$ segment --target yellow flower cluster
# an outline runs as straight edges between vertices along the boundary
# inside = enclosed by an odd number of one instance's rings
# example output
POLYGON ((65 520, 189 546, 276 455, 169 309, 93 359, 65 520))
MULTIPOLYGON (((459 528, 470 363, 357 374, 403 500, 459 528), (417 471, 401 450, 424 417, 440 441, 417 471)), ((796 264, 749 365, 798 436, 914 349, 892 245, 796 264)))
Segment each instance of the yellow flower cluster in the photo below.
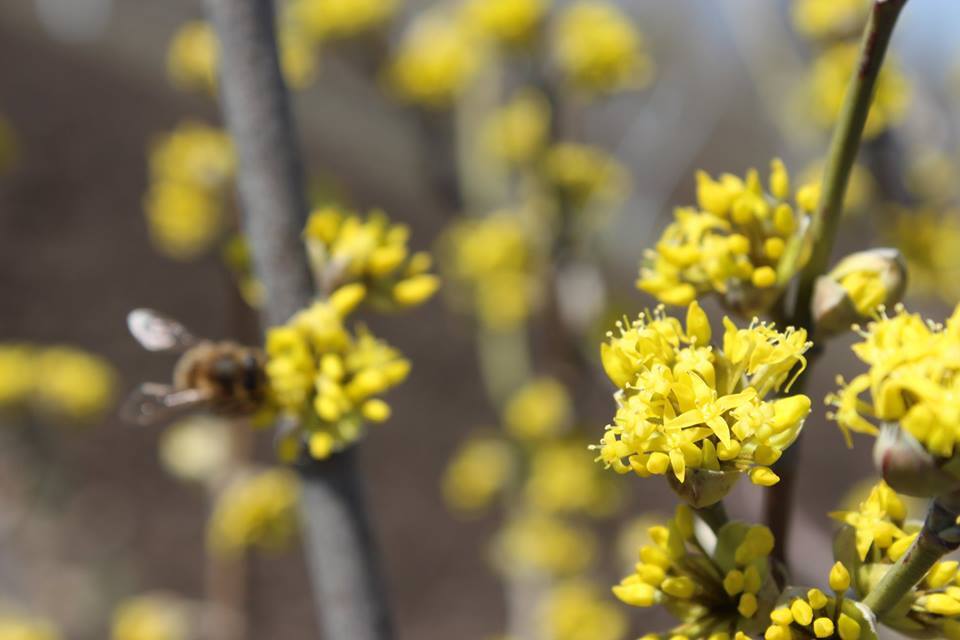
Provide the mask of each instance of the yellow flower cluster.
POLYGON ((454 305, 465 311, 474 313, 481 324, 492 329, 505 330, 514 328, 524 321, 537 306, 541 297, 538 252, 520 216, 513 211, 501 211, 482 218, 463 219, 450 226, 441 240, 440 252, 446 277, 454 286, 450 290, 454 305))
POLYGON ((147 594, 129 598, 119 603, 113 614, 111 640, 187 640, 192 637, 189 615, 186 604, 175 597, 164 594, 147 594))
POLYGON ((112 368, 104 359, 71 347, 40 347, 22 344, 0 345, 0 411, 20 412, 33 409, 44 415, 81 422, 94 421, 109 409, 114 396, 116 377, 112 368))
POLYGON ((297 25, 312 38, 321 41, 354 37, 382 26, 393 16, 399 6, 397 0, 291 0, 285 10, 285 18, 297 25))
POLYGON ((511 396, 504 408, 504 425, 508 434, 520 441, 536 441, 558 436, 568 428, 573 418, 573 409, 572 402, 563 384, 554 378, 540 377, 529 381, 511 396))
POLYGON ((747 329, 739 329, 726 317, 721 349, 710 346, 712 332, 707 316, 695 301, 687 312, 686 331, 677 319, 665 316, 659 308, 652 316, 644 314, 628 326, 618 322, 618 334, 611 332, 600 350, 605 371, 617 387, 617 413, 598 447, 601 461, 619 473, 633 471, 642 477, 665 474, 677 480, 681 494, 697 506, 718 501, 742 472, 749 471, 750 480, 767 487, 780 480, 769 468, 798 436, 810 408, 810 398, 801 394, 766 400, 805 366, 804 352, 811 346, 804 330, 776 331, 773 326, 754 320, 747 329))
POLYGON ((413 103, 432 108, 447 108, 467 88, 481 67, 485 57, 481 40, 466 27, 466 23, 451 16, 435 13, 425 13, 415 19, 405 33, 389 69, 388 75, 393 87, 401 97, 413 103))
POLYGON ((663 303, 683 306, 699 296, 711 292, 721 293, 727 305, 747 315, 765 310, 779 295, 780 287, 792 274, 779 274, 781 259, 794 237, 805 232, 819 198, 819 188, 811 184, 798 189, 793 197, 796 207, 790 204, 792 193, 789 174, 781 161, 776 159, 770 164, 769 191, 765 192, 757 171, 750 170, 744 179, 725 173, 717 181, 704 172, 697 173, 697 207, 676 208, 673 222, 666 229, 654 249, 646 251, 637 284, 640 289, 654 295, 663 303))
POLYGON ((533 35, 545 16, 550 0, 467 0, 463 7, 463 19, 482 36, 504 44, 512 45, 526 43, 533 35))
MULTIPOLYGON (((859 43, 851 42, 833 46, 820 53, 811 70, 808 85, 811 114, 815 121, 826 129, 832 129, 838 118, 850 78, 855 71, 859 56, 859 43)), ((888 61, 880 71, 864 132, 865 139, 873 137, 899 122, 905 114, 909 101, 910 88, 906 77, 898 67, 888 61)))
POLYGON ((830 597, 818 588, 804 589, 794 587, 788 589, 782 594, 777 606, 770 614, 770 624, 763 633, 764 640, 792 640, 798 638, 823 639, 838 638, 842 640, 876 640, 877 636, 871 613, 862 605, 843 596, 850 583, 850 575, 842 563, 836 563, 830 572, 830 585, 836 594, 830 597))
POLYGON ((444 474, 442 486, 444 497, 448 504, 459 512, 464 513, 476 512, 485 508, 499 495, 510 480, 515 470, 516 462, 510 446, 504 440, 491 436, 475 436, 468 439, 458 450, 450 461, 444 474))
POLYGON ((328 206, 314 211, 308 219, 304 235, 311 265, 317 275, 321 290, 329 291, 348 283, 361 283, 365 288, 368 300, 375 305, 390 308, 416 306, 431 297, 439 287, 439 279, 428 271, 431 265, 431 258, 427 252, 410 253, 408 246, 409 230, 405 225, 394 224, 380 211, 373 211, 364 219, 353 213, 334 206, 328 206))
POLYGON ((960 357, 960 306, 944 326, 926 322, 917 314, 911 314, 899 306, 892 317, 884 313, 860 331, 863 341, 853 346, 854 354, 869 367, 867 372, 856 376, 849 383, 839 380, 842 388, 827 398, 837 408, 833 415, 850 445, 849 431, 877 435, 878 429, 872 420, 899 424, 900 428, 921 443, 928 452, 937 458, 948 459, 954 456, 956 443, 960 436, 960 357))
MULTIPOLYGON (((883 481, 872 489, 869 497, 855 510, 830 514, 845 525, 838 535, 834 545, 836 552, 853 571, 851 585, 856 595, 861 598, 871 591, 894 563, 907 553, 914 542, 922 526, 921 521, 907 520, 907 509, 902 499, 883 481)), ((933 565, 922 580, 909 592, 901 603, 883 617, 883 623, 905 635, 913 637, 929 637, 960 638, 960 578, 957 560, 941 560, 933 565)))
POLYGON ((581 207, 589 204, 594 201, 609 202, 621 199, 628 187, 629 179, 627 169, 616 160, 603 151, 595 147, 571 143, 561 143, 553 146, 547 151, 544 161, 544 171, 546 179, 557 189, 562 198, 574 206, 581 207))
POLYGON ((292 471, 277 468, 253 472, 234 479, 218 498, 208 523, 207 537, 209 548, 218 553, 235 553, 253 546, 270 549, 279 548, 287 544, 297 529, 296 507, 300 491, 298 479, 292 471))
POLYGON ((774 545, 773 534, 764 526, 731 521, 718 531, 716 548, 709 556, 695 538, 693 512, 687 505, 679 505, 674 518, 665 524, 651 527, 648 531, 651 544, 642 545, 634 572, 613 588, 613 593, 626 604, 644 608, 663 604, 681 623, 667 634, 648 634, 643 640, 674 639, 744 640, 757 636, 778 594, 770 573, 770 554, 774 545))
POLYGON ((195 122, 185 122, 152 145, 149 156, 150 184, 144 202, 151 238, 159 251, 174 259, 191 259, 208 250, 220 237, 224 224, 224 201, 229 183, 235 173, 235 159, 232 144, 226 133, 219 129, 195 122))
POLYGON ((524 487, 524 496, 531 507, 541 513, 564 514, 579 513, 597 517, 611 514, 619 504, 620 498, 617 485, 609 474, 604 474, 597 465, 593 464, 588 453, 588 443, 579 437, 542 444, 534 449, 530 457, 528 474, 524 487))
POLYGON ((628 16, 612 3, 598 0, 579 0, 563 9, 560 15, 554 36, 556 62, 569 83, 578 88, 590 92, 605 92, 628 88, 642 88, 650 81, 653 71, 653 63, 645 50, 643 38, 628 16))
POLYGON ((529 89, 519 91, 504 105, 490 114, 484 123, 482 138, 493 156, 511 165, 525 165, 531 163, 544 148, 550 132, 550 106, 543 94, 534 90, 529 89))
POLYGON ((163 432, 159 446, 160 459, 165 469, 172 475, 182 480, 213 485, 228 472, 233 455, 231 431, 233 426, 230 420, 210 415, 197 415, 185 418, 173 424, 163 432))
POLYGON ((859 34, 866 23, 871 4, 866 0, 792 0, 792 17, 794 25, 798 32, 808 38, 816 40, 826 40, 851 37, 859 34))
MULTIPOLYGON (((190 21, 181 26, 172 38, 167 55, 167 70, 172 83, 179 89, 212 93, 216 92, 219 54, 216 35, 209 23, 202 21, 190 21)), ((278 36, 281 66, 287 82, 295 89, 302 89, 311 82, 315 73, 315 56, 312 44, 295 21, 281 18, 278 36)))
POLYGON ((541 626, 552 640, 622 640, 627 630, 627 622, 625 617, 613 602, 603 596, 599 587, 588 580, 578 578, 565 581, 552 588, 545 598, 540 608, 541 626))
POLYGON ((362 434, 366 422, 383 422, 390 416, 390 407, 379 396, 405 379, 411 365, 400 353, 362 328, 354 336, 345 328, 344 319, 363 299, 364 289, 361 284, 351 284, 336 290, 328 300, 319 301, 294 315, 285 325, 271 328, 267 334, 266 348, 268 359, 266 367, 273 402, 283 415, 295 419, 306 436, 310 454, 315 458, 322 459, 356 441, 362 434))
POLYGON ((583 571, 593 559, 596 545, 594 538, 589 531, 564 519, 540 514, 525 514, 508 521, 495 538, 492 551, 494 564, 503 575, 514 576, 569 576, 583 571))
POLYGON ((10 611, 2 611, 0 615, 0 639, 7 640, 58 640, 62 637, 59 631, 47 621, 10 611))

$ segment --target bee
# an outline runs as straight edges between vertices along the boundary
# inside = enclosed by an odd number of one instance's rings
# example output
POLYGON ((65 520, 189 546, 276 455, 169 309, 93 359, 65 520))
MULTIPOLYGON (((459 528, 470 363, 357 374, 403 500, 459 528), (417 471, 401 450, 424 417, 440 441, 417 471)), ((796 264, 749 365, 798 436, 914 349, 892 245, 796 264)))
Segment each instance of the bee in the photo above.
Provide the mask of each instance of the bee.
POLYGON ((174 368, 172 384, 145 383, 132 393, 120 411, 125 420, 144 425, 164 420, 181 411, 204 408, 223 415, 240 416, 252 414, 263 405, 267 395, 267 379, 264 368, 266 357, 262 350, 227 341, 215 341, 197 338, 179 322, 148 309, 134 309, 127 317, 128 328, 136 340, 147 350, 153 352, 169 352, 181 354, 174 368))

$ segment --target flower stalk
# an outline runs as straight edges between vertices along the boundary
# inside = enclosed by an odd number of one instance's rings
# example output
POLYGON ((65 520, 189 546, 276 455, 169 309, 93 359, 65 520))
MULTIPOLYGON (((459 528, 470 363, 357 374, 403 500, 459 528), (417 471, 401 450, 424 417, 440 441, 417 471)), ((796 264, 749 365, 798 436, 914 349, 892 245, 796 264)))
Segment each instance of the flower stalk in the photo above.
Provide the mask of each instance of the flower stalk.
MULTIPOLYGON (((862 38, 858 64, 847 90, 841 112, 830 143, 822 181, 820 199, 806 234, 799 234, 787 247, 777 275, 783 285, 795 273, 807 250, 812 252, 801 271, 792 309, 784 316, 788 325, 806 328, 813 336, 814 330, 811 306, 816 280, 827 271, 841 217, 844 199, 875 91, 877 81, 896 22, 907 0, 874 0, 862 38)), ((765 519, 777 542, 773 556, 785 563, 793 494, 799 463, 799 446, 794 446, 774 468, 782 480, 765 495, 765 519)), ((819 348, 814 347, 807 356, 811 366, 818 356, 819 348)), ((797 383, 796 390, 802 393, 804 386, 804 375, 797 383)))
POLYGON ((870 608, 879 620, 896 606, 906 594, 920 582, 931 568, 936 563, 946 554, 958 548, 955 536, 944 536, 945 532, 956 528, 957 510, 946 501, 939 498, 932 501, 922 529, 910 548, 887 572, 880 581, 869 593, 863 601, 864 605, 870 608))
POLYGON ((704 522, 715 534, 718 534, 720 529, 729 521, 728 516, 722 500, 708 506, 694 509, 694 512, 700 520, 704 522))
MULTIPOLYGON (((273 4, 268 0, 206 0, 206 8, 220 44, 220 87, 223 112, 239 156, 238 186, 245 232, 251 244, 255 273, 264 286, 265 297, 261 322, 266 327, 283 324, 296 312, 308 306, 315 296, 301 234, 308 213, 301 162, 287 91, 281 73, 276 44, 273 4)), ((383 640, 393 636, 370 526, 367 518, 353 449, 320 461, 312 459, 297 466, 303 482, 301 516, 304 522, 304 546, 313 583, 318 617, 325 637, 358 640, 383 640)))

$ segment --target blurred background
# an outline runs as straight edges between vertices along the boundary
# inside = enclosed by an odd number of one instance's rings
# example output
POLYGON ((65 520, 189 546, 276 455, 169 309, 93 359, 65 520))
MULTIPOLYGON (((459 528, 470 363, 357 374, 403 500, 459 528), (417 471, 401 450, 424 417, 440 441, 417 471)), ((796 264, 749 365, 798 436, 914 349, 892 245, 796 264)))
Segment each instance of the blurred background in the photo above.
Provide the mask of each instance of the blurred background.
MULTIPOLYGON (((613 412, 610 387, 598 365, 598 344, 614 319, 657 304, 634 286, 643 250, 652 246, 677 206, 695 202, 695 171, 739 174, 782 157, 795 179, 815 174, 828 140, 832 107, 846 80, 831 84, 829 51, 857 39, 866 2, 850 2, 853 25, 800 17, 799 0, 624 0, 609 3, 636 34, 629 77, 602 87, 564 67, 562 15, 570 3, 555 1, 518 36, 491 17, 494 52, 442 29, 462 28, 457 2, 402 2, 380 12, 346 2, 341 24, 324 24, 322 1, 298 0, 281 9, 280 30, 313 203, 365 211, 377 207, 410 229, 411 248, 436 252, 445 290, 424 306, 402 313, 362 318, 414 363, 410 379, 389 395, 393 418, 372 430, 361 447, 362 467, 397 624, 402 638, 494 638, 540 605, 511 590, 502 535, 510 510, 451 487, 450 468, 474 433, 497 433, 504 420, 497 398, 521 389, 489 359, 519 347, 496 337, 526 335, 535 374, 564 380, 584 442, 598 441, 613 412), (457 252, 486 229, 479 226, 489 213, 528 207, 524 178, 502 179, 512 142, 534 136, 522 109, 508 128, 484 123, 527 84, 540 89, 555 113, 540 145, 571 142, 604 152, 602 179, 591 157, 584 178, 558 160, 561 188, 587 189, 573 237, 591 239, 566 255, 550 251, 517 267, 531 282, 548 281, 501 329, 515 291, 477 301, 457 252), (446 65, 417 59, 419 39, 445 51, 446 65), (487 138, 499 140, 500 165, 482 158, 487 138), (433 32, 423 26, 425 15, 442 22, 433 32)), ((163 459, 166 428, 124 425, 115 407, 139 382, 169 380, 173 358, 142 350, 125 330, 126 312, 144 305, 178 318, 199 335, 257 343, 256 286, 249 280, 243 248, 232 239, 237 214, 229 160, 217 165, 219 116, 200 3, 186 0, 5 0, 0 5, 0 401, 16 397, 22 367, 29 367, 41 400, 3 413, 0 455, 0 611, 54 625, 71 638, 155 638, 117 634, 116 613, 132 597, 149 593, 194 615, 206 598, 225 597, 243 606, 247 638, 318 638, 304 562, 295 539, 281 549, 253 549, 220 567, 208 557, 209 520, 219 495, 181 477, 163 459), (182 144, 210 145, 204 195, 165 189, 165 174, 181 170, 187 150, 161 152, 178 133, 182 144), (223 593, 223 572, 240 593, 223 593)), ((876 245, 898 245, 910 262, 909 307, 940 319, 955 305, 960 272, 957 163, 960 5, 950 0, 916 0, 908 5, 894 39, 891 65, 898 74, 878 96, 879 121, 864 149, 836 255, 876 245)), ((815 412, 807 425, 790 553, 804 581, 822 583, 830 566, 831 520, 825 515, 871 472, 869 441, 848 450, 821 402, 838 375, 856 372, 848 337, 834 340, 810 377, 815 412)), ((583 572, 595 586, 586 609, 628 616, 634 634, 655 624, 612 599, 607 588, 633 567, 618 545, 640 515, 673 509, 668 486, 627 476, 616 480, 621 501, 605 513, 585 515, 596 550, 583 572)), ((760 492, 743 484, 730 502, 736 516, 759 518, 760 492)), ((271 436, 257 432, 244 464, 275 465, 271 436)), ((541 638, 627 637, 620 627, 600 636, 542 632, 541 638)), ((516 250, 539 256, 542 234, 516 250)))

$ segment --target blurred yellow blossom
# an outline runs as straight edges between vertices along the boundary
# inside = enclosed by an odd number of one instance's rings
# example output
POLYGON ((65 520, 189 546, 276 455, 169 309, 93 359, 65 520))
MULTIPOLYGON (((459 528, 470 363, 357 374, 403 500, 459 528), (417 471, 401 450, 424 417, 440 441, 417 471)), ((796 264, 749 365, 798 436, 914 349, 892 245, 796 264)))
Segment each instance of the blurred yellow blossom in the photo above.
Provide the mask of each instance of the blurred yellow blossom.
POLYGON ((328 300, 319 301, 294 315, 286 325, 271 328, 267 334, 266 348, 268 359, 266 367, 273 402, 283 415, 294 420, 305 438, 309 453, 315 458, 324 458, 356 441, 362 435, 366 422, 384 422, 390 415, 389 406, 378 396, 405 380, 411 365, 400 353, 362 327, 353 335, 344 327, 343 320, 364 297, 363 285, 351 284, 336 290, 328 300))
POLYGON ((447 108, 467 87, 481 67, 485 56, 482 45, 460 21, 438 13, 425 13, 415 19, 405 33, 389 69, 389 78, 396 91, 405 99, 423 106, 435 108, 447 108))
POLYGON ((283 547, 290 541, 297 528, 297 513, 296 508, 300 489, 296 474, 286 469, 269 469, 247 473, 233 480, 230 484, 218 497, 208 524, 208 544, 213 551, 220 553, 232 553, 254 546, 271 549, 283 547))
MULTIPOLYGON (((778 297, 782 286, 793 274, 780 274, 789 245, 804 234, 819 199, 819 188, 814 185, 792 188, 789 175, 783 163, 776 159, 771 162, 768 189, 764 189, 757 170, 749 170, 744 179, 726 173, 716 180, 704 172, 697 173, 697 207, 680 207, 675 210, 674 221, 665 230, 654 248, 646 251, 637 284, 639 288, 654 295, 663 303, 684 306, 699 296, 712 292, 722 295, 727 306, 745 315, 751 315, 766 310, 778 297)), ((805 249, 793 268, 800 268, 807 258, 805 249)))
POLYGON ((427 252, 411 253, 408 247, 409 229, 404 225, 391 223, 385 214, 374 210, 365 218, 336 206, 326 206, 314 211, 309 217, 304 234, 310 261, 322 289, 329 290, 348 283, 360 283, 364 285, 369 301, 384 307, 408 307, 420 304, 433 295, 439 286, 439 278, 427 272, 431 265, 431 258, 427 252))
POLYGON ((744 330, 725 317, 722 348, 710 347, 711 329, 706 313, 694 302, 689 305, 686 328, 658 309, 652 316, 643 313, 631 325, 620 323, 601 348, 603 367, 618 389, 615 398, 619 409, 598 446, 599 460, 619 473, 634 472, 642 477, 669 474, 681 496, 699 507, 720 500, 741 472, 748 472, 753 483, 769 487, 780 479, 769 468, 796 439, 810 410, 810 398, 801 394, 766 399, 793 380, 807 363, 803 355, 810 346, 805 331, 788 328, 782 332, 755 320, 744 330))
POLYGON ((233 454, 230 430, 233 425, 229 420, 213 416, 199 415, 185 418, 173 424, 164 431, 159 444, 160 459, 166 470, 177 478, 188 481, 207 483, 213 482, 224 475, 229 468, 233 454))
POLYGON ((62 636, 52 623, 40 618, 10 611, 2 611, 0 615, 0 640, 59 640, 62 636))
POLYGON ((516 92, 506 104, 490 114, 484 124, 482 138, 494 156, 511 164, 522 165, 532 162, 545 146, 550 128, 550 106, 544 95, 535 90, 527 89, 516 92))
MULTIPOLYGON (((832 129, 839 115, 848 84, 858 62, 859 46, 856 42, 836 45, 826 50, 815 60, 809 79, 809 90, 811 114, 815 121, 826 129, 832 129)), ((910 86, 902 71, 896 66, 895 61, 887 60, 878 77, 874 96, 864 131, 864 138, 870 138, 897 124, 904 116, 910 100, 910 86)))
POLYGON ((649 82, 652 76, 653 64, 645 50, 642 36, 630 19, 614 4, 597 0, 579 0, 561 10, 554 38, 556 62, 570 83, 577 87, 590 92, 601 92, 629 88, 641 88, 649 82))
POLYGON ((609 203, 623 198, 628 187, 629 179, 627 169, 610 155, 598 148, 574 143, 559 143, 548 149, 544 162, 544 170, 547 178, 569 202, 575 206, 584 206, 596 202, 609 203))
POLYGON ((733 521, 718 530, 716 548, 708 555, 694 537, 692 511, 685 505, 679 505, 674 518, 663 524, 650 527, 648 532, 650 543, 641 547, 634 572, 613 587, 613 593, 626 604, 644 608, 663 604, 680 622, 669 634, 651 634, 646 638, 686 637, 693 638, 713 638, 712 633, 736 629, 750 637, 759 637, 759 630, 766 626, 766 618, 778 593, 771 576, 769 556, 774 547, 774 536, 767 527, 733 521))
POLYGON ((893 224, 886 234, 888 240, 900 249, 906 261, 909 275, 908 289, 912 295, 935 296, 951 305, 960 299, 960 210, 951 208, 939 212, 928 208, 910 209, 899 207, 892 211, 893 224))
POLYGON ((466 0, 464 7, 464 19, 482 35, 507 44, 517 44, 529 40, 543 19, 548 8, 549 0, 466 0))
POLYGON ((149 594, 129 598, 119 603, 113 614, 111 640, 189 640, 192 636, 187 606, 177 598, 163 594, 149 594))
POLYGON ((225 223, 223 210, 229 182, 235 172, 235 157, 230 139, 222 130, 202 124, 188 121, 181 124, 172 132, 154 143, 150 151, 150 185, 144 204, 152 240, 160 252, 176 259, 191 259, 207 250, 219 237, 225 223))
POLYGON ((866 23, 870 8, 870 0, 792 0, 792 18, 797 31, 808 38, 819 40, 842 38, 859 35, 866 23))
POLYGON ((218 47, 214 31, 206 21, 189 21, 179 28, 171 41, 167 56, 167 67, 170 78, 174 85, 183 90, 214 92, 217 82, 217 69, 218 47))
POLYGON ((619 640, 625 636, 627 629, 627 620, 611 598, 592 582, 582 579, 573 579, 562 582, 550 590, 540 608, 541 626, 545 629, 552 640, 619 640))
POLYGON ((909 159, 904 178, 907 187, 920 201, 929 205, 942 206, 955 201, 959 193, 955 177, 958 171, 957 162, 947 153, 936 148, 923 146, 909 159))
POLYGON ((577 439, 546 443, 536 447, 531 454, 529 473, 525 486, 525 495, 531 506, 538 511, 546 513, 582 513, 595 516, 608 515, 618 506, 620 496, 617 485, 612 482, 612 478, 592 462, 586 441, 577 439))
POLYGON ((324 40, 353 37, 381 26, 393 16, 398 6, 398 0, 291 0, 285 11, 286 16, 315 39, 324 40))
POLYGON ((475 313, 482 325, 499 330, 512 329, 524 321, 540 302, 541 284, 538 275, 538 249, 531 240, 520 216, 522 212, 505 210, 480 218, 469 218, 458 221, 449 227, 441 239, 440 253, 446 281, 451 285, 444 288, 449 292, 455 305, 463 310, 475 313))
POLYGON ((442 486, 445 499, 452 508, 465 512, 474 511, 487 507, 504 488, 513 474, 515 463, 514 456, 508 444, 497 438, 486 436, 475 436, 470 438, 455 452, 444 473, 442 486))
POLYGON ((572 403, 564 386, 556 379, 543 377, 532 380, 516 391, 506 404, 504 411, 504 420, 506 429, 512 436, 521 440, 535 440, 557 436, 568 427, 573 415, 572 403))
POLYGON ((494 565, 503 575, 518 576, 528 575, 549 576, 566 576, 582 571, 593 559, 596 545, 592 535, 585 529, 561 519, 542 515, 524 514, 509 520, 495 538, 492 551, 494 565))
POLYGON ((37 355, 34 364, 34 391, 37 402, 55 414, 79 421, 88 421, 96 419, 108 409, 114 397, 116 377, 112 367, 103 359, 72 347, 52 347, 41 350, 37 355))

